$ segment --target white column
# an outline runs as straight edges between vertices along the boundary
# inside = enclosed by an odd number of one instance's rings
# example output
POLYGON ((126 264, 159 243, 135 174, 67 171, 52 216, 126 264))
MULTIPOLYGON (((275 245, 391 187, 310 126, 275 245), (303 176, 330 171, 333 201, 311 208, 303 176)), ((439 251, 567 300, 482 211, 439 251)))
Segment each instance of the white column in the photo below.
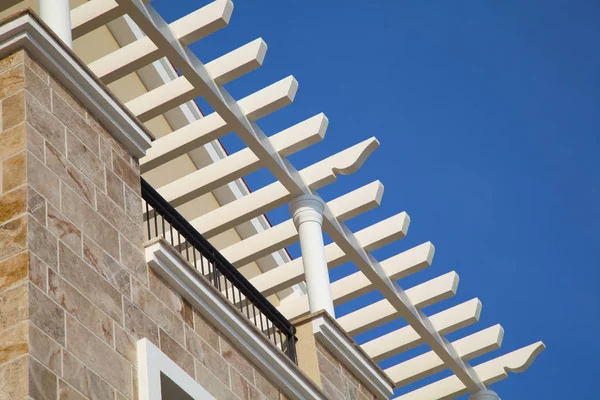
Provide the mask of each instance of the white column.
POLYGON ((500 398, 496 392, 489 390, 484 390, 472 394, 468 399, 469 400, 500 400, 500 398))
POLYGON ((71 16, 70 13, 70 0, 39 0, 40 13, 40 17, 65 44, 70 48, 72 48, 71 16))
POLYGON ((314 313, 323 310, 327 311, 331 316, 335 317, 333 302, 331 293, 330 284, 322 232, 322 226, 324 203, 317 195, 301 195, 290 202, 290 211, 295 225, 298 231, 309 301, 310 312, 314 313))

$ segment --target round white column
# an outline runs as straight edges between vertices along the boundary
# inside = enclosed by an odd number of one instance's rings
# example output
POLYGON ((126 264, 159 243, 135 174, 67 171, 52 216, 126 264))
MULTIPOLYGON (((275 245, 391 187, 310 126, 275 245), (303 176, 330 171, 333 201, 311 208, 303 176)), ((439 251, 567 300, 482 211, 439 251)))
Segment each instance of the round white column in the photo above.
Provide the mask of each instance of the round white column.
POLYGON ((468 399, 469 400, 500 400, 500 398, 496 392, 489 390, 484 390, 472 394, 468 399))
POLYGON ((298 231, 309 301, 310 312, 314 313, 323 310, 327 311, 331 316, 335 317, 329 277, 322 232, 322 226, 324 203, 317 195, 301 195, 290 202, 290 211, 295 225, 298 231))
POLYGON ((39 0, 40 13, 40 17, 65 44, 70 48, 72 48, 71 16, 70 13, 70 0, 39 0))

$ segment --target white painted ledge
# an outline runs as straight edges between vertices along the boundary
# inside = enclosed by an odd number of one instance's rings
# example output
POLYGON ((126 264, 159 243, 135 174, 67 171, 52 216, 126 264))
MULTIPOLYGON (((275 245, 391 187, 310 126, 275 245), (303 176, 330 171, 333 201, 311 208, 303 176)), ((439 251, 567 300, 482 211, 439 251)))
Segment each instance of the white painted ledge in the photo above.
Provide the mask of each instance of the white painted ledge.
POLYGON ((162 277, 219 331, 226 338, 241 352, 269 379, 271 383, 280 388, 288 398, 299 399, 312 399, 327 400, 325 396, 314 382, 306 375, 278 348, 269 341, 263 333, 242 314, 217 290, 173 250, 171 246, 162 240, 154 239, 146 244, 146 259, 149 266, 162 277))
POLYGON ((354 341, 333 319, 330 315, 325 312, 317 313, 312 321, 313 333, 318 341, 322 345, 328 350, 366 386, 375 394, 378 399, 389 399, 393 394, 393 384, 390 379, 377 365, 354 341))
POLYGON ((18 50, 24 48, 62 84, 90 111, 122 145, 136 157, 141 158, 151 146, 152 135, 146 129, 116 98, 62 42, 51 33, 47 29, 33 14, 26 11, 6 19, 0 29, 0 57, 5 57, 18 50))

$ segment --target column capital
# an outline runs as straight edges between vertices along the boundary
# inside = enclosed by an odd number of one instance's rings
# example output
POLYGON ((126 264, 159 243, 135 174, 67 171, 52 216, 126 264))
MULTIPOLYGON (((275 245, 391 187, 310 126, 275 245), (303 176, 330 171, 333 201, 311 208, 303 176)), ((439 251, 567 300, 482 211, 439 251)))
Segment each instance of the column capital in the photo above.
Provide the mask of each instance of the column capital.
POLYGON ((500 400, 500 398, 497 393, 491 390, 483 390, 472 394, 468 399, 469 400, 500 400))
POLYGON ((289 209, 293 219, 296 229, 301 224, 308 221, 317 222, 320 226, 322 223, 324 207, 325 203, 319 196, 311 194, 304 194, 295 198, 290 202, 289 209))

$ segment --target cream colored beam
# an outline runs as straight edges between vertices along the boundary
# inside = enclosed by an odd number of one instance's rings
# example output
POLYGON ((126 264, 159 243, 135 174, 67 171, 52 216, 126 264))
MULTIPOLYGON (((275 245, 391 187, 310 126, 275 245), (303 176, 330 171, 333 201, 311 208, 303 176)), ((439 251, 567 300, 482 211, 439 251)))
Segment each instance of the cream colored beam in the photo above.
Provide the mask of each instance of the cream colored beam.
MULTIPOLYGON (((386 369, 384 371, 393 381, 397 387, 404 386, 441 371, 445 368, 443 361, 432 351, 420 355, 386 369)), ((504 331, 501 325, 496 325, 491 327, 467 336, 453 342, 452 345, 458 355, 465 361, 478 357, 486 353, 501 348, 504 331)))
MULTIPOLYGON (((428 242, 399 254, 381 262, 382 267, 391 279, 400 279, 425 268, 431 265, 434 249, 432 244, 428 242)), ((331 283, 331 291, 334 304, 338 305, 357 297, 370 291, 374 290, 371 282, 360 271, 331 283)), ((281 301, 278 308, 281 313, 292 319, 303 316, 309 313, 309 307, 307 294, 281 301)), ((402 226, 407 221, 405 212, 397 215, 397 225, 402 226)), ((404 235, 407 231, 403 229, 404 235)))
MULTIPOLYGON (((347 332, 352 335, 360 334, 370 329, 398 318, 399 316, 397 311, 388 301, 384 299, 345 315, 337 320, 341 327, 347 332)), ((458 274, 453 271, 438 277, 405 291, 408 298, 415 307, 422 308, 446 299, 455 295, 457 290, 459 281, 458 274)))
MULTIPOLYGON (((172 205, 176 207, 200 196, 254 171, 260 167, 260 160, 250 150, 246 148, 202 168, 159 188, 158 192, 172 205)), ((328 125, 328 121, 324 114, 319 114, 274 135, 269 138, 275 149, 281 154, 289 155, 301 150, 323 139, 328 125)))
POLYGON ((71 10, 72 35, 74 39, 84 35, 117 18, 124 14, 124 12, 114 0, 91 0, 71 10))
MULTIPOLYGON (((281 157, 272 147, 266 136, 258 126, 245 118, 234 98, 225 89, 214 82, 203 64, 190 49, 181 45, 176 35, 167 23, 152 9, 144 7, 140 0, 117 0, 139 27, 160 47, 161 51, 186 78, 196 87, 200 88, 204 99, 227 123, 246 145, 253 151, 276 178, 283 191, 295 196, 312 193, 311 187, 292 165, 281 157)), ((438 354, 457 377, 472 391, 486 390, 484 386, 448 344, 432 327, 426 316, 411 304, 402 288, 394 281, 390 280, 384 273, 379 263, 358 244, 355 236, 331 214, 329 208, 325 205, 323 216, 323 228, 329 236, 352 261, 363 272, 404 319, 413 326, 431 348, 438 354)), ((332 170, 334 179, 337 172, 332 170)))
MULTIPOLYGON (((293 243, 298 240, 298 233, 292 220, 290 219, 221 250, 222 255, 231 262, 234 266, 239 267, 256 260, 293 243)), ((331 201, 328 204, 334 214, 341 220, 346 220, 376 207, 380 204, 383 193, 383 185, 378 181, 372 183, 331 201)))
MULTIPOLYGON (((408 350, 424 343, 424 341, 412 327, 408 325, 374 339, 361 345, 364 351, 376 362, 378 362, 400 353, 408 350)), ((428 317, 434 329, 441 335, 445 335, 458 330, 475 323, 479 320, 481 313, 482 305, 479 299, 475 298, 428 317)))
MULTIPOLYGON (((108 55, 87 65, 105 84, 113 82, 147 65, 163 56, 157 47, 148 36, 135 41, 108 55)), ((168 25, 176 38, 187 43, 200 39, 226 26, 230 19, 233 9, 233 3, 229 0, 217 0, 168 25)))
MULTIPOLYGON (((369 251, 375 250, 393 241, 405 237, 409 224, 410 219, 404 212, 377 223, 356 233, 356 236, 362 246, 369 251), (378 232, 378 235, 372 235, 374 231, 378 232)), ((302 262, 302 256, 279 267, 264 273, 250 280, 250 283, 254 286, 265 296, 269 296, 304 280, 304 272, 302 262)), ((326 257, 329 268, 333 268, 342 264, 347 261, 347 257, 341 250, 337 244, 332 243, 325 246, 326 257)))
MULTIPOLYGON (((538 342, 473 367, 473 371, 484 384, 489 385, 504 379, 508 378, 508 372, 519 373, 523 372, 528 369, 535 359, 545 348, 544 342, 538 342)), ((421 388, 400 396, 396 399, 405 400, 444 399, 451 399, 471 392, 455 375, 449 377, 438 381, 421 388)))
MULTIPOLYGON (((217 112, 213 113, 154 141, 144 157, 140 161, 141 173, 146 172, 178 157, 219 137, 228 133, 230 129, 227 124, 217 112)), ((296 92, 297 84, 293 78, 287 78, 241 99, 238 103, 242 111, 248 116, 264 116, 292 102, 296 92)))
MULTIPOLYGON (((126 103, 127 108, 143 122, 150 120, 196 97, 200 94, 183 75, 126 103)), ((266 52, 266 44, 260 39, 252 42, 205 65, 213 79, 225 82, 240 76, 261 66, 266 52)), ((289 77, 273 85, 276 89, 287 88, 287 98, 293 99, 298 86, 293 77, 289 77)), ((287 104, 283 103, 274 105, 273 110, 287 104)), ((267 94, 270 95, 271 87, 267 88, 267 94)))
MULTIPOLYGON (((284 204, 291 198, 290 194, 280 181, 271 184, 195 219, 191 221, 191 225, 206 237, 209 238, 235 227, 239 224, 284 204)), ((312 165, 299 172, 300 176, 313 190, 335 181, 338 174, 351 174, 360 168, 366 159, 379 145, 376 139, 371 138, 312 165)))

